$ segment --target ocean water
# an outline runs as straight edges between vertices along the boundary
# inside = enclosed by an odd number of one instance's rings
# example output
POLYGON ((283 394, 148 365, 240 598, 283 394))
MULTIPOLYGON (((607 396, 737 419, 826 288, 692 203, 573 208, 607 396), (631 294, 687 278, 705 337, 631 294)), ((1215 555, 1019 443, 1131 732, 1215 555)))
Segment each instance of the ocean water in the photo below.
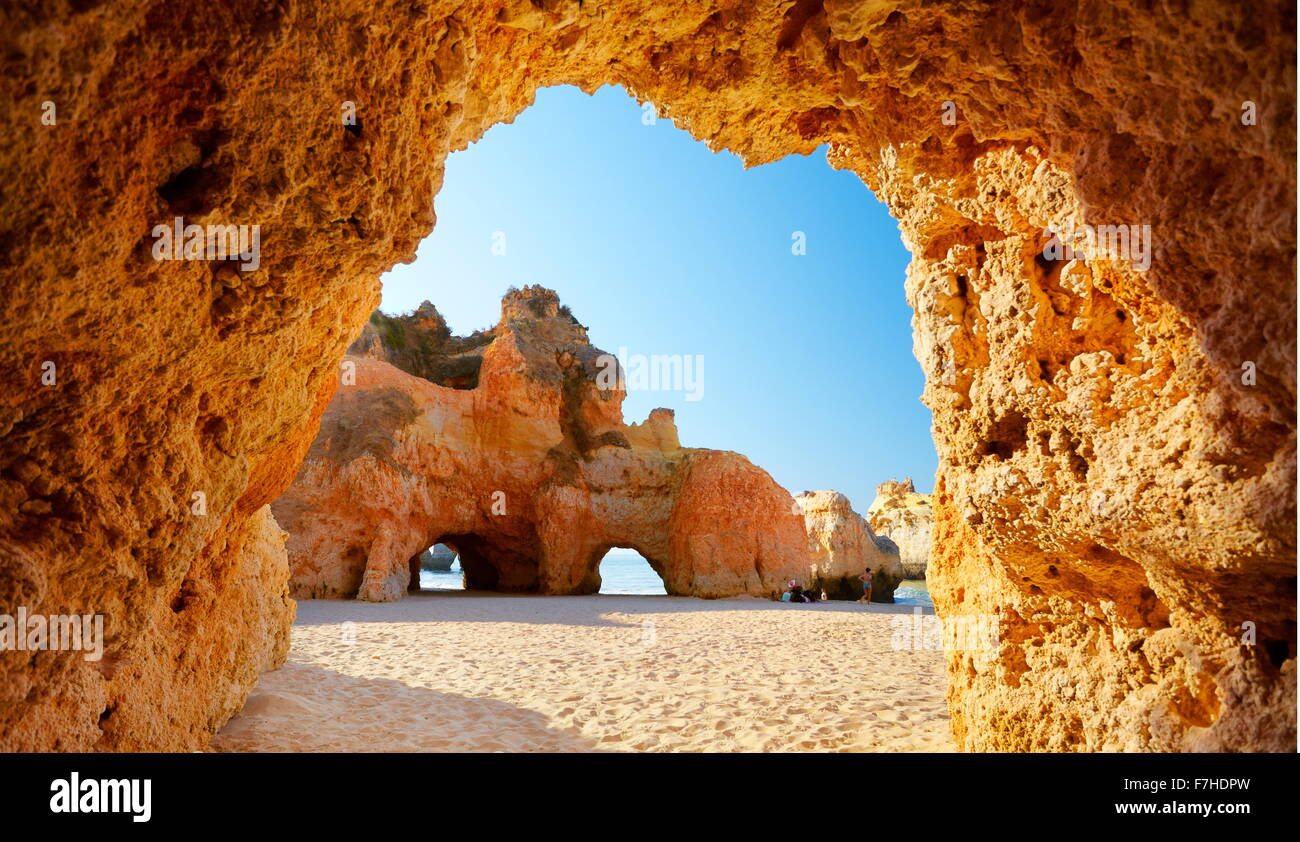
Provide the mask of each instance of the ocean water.
MULTIPOLYGON (((661 580, 645 559, 634 551, 615 548, 606 555, 599 567, 603 582, 599 593, 627 595, 665 595, 666 591, 661 580)), ((459 559, 449 571, 420 571, 421 588, 428 590, 463 590, 463 582, 459 559)))
POLYGON ((933 607, 926 580, 904 580, 895 591, 894 597, 897 604, 914 605, 925 607, 933 607))
MULTIPOLYGON (((627 595, 666 595, 662 581, 645 560, 634 551, 615 548, 610 551, 599 566, 603 582, 599 593, 627 595)), ((450 571, 420 571, 421 587, 428 590, 463 590, 463 585, 461 568, 457 559, 450 571)), ((899 604, 933 607, 926 580, 904 580, 895 591, 895 602, 899 604)))
POLYGON ((421 570, 420 575, 421 588, 425 590, 464 590, 461 568, 457 560, 449 571, 435 571, 421 570))
POLYGON ((599 592, 605 594, 640 595, 646 594, 667 595, 662 580, 643 557, 634 551, 615 548, 610 551, 601 562, 600 569, 602 584, 599 592))

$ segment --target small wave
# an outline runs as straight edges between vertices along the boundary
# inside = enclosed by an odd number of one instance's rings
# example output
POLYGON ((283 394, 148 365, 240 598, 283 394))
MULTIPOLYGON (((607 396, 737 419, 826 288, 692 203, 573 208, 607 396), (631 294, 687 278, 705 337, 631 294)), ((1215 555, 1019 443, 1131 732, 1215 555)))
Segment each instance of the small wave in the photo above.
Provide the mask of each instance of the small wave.
POLYGON ((899 586, 894 593, 895 604, 912 605, 927 607, 934 607, 929 591, 924 582, 908 582, 899 586))

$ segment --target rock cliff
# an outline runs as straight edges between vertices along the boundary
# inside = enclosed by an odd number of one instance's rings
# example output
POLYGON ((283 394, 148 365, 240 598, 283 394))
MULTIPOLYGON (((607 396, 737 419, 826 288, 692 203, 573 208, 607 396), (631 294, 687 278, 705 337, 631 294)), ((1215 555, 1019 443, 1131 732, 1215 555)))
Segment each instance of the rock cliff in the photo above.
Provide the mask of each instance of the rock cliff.
POLYGON ((806 491, 795 498, 804 515, 811 556, 811 585, 814 590, 824 590, 831 599, 859 599, 862 595, 862 584, 859 577, 867 567, 873 571, 872 602, 893 603, 893 593, 905 575, 898 554, 875 534, 864 518, 853 510, 847 496, 833 491, 806 491))
POLYGON ((903 482, 890 481, 878 485, 876 496, 868 510, 868 521, 875 534, 888 538, 897 550, 906 578, 925 579, 930 554, 933 528, 933 509, 931 495, 916 493, 911 478, 906 478, 903 482))
MULTIPOLYGON (((658 409, 642 425, 622 423, 622 390, 601 387, 618 383, 616 358, 591 346, 582 327, 550 291, 531 286, 505 295, 500 323, 490 332, 472 388, 442 386, 379 359, 393 359, 415 371, 448 371, 444 355, 461 355, 460 341, 446 337, 417 357, 393 354, 387 337, 369 345, 370 357, 345 357, 355 376, 339 388, 323 416, 320 430, 296 479, 272 507, 288 532, 293 595, 386 601, 400 598, 412 583, 412 558, 437 541, 459 553, 467 587, 557 594, 595 592, 600 587, 599 562, 612 546, 636 548, 663 578, 669 594, 715 597, 743 594, 775 596, 789 577, 802 578, 809 566, 803 521, 792 509, 792 497, 761 470, 736 453, 680 447, 672 411, 658 409)), ((424 322, 443 324, 430 304, 418 315, 424 322)), ((415 317, 385 317, 370 322, 401 325, 415 317)))
POLYGON ((411 314, 391 316, 375 310, 365 325, 360 336, 348 347, 348 354, 387 361, 406 372, 440 385, 463 389, 476 387, 484 351, 495 335, 494 331, 478 331, 467 337, 453 336, 445 320, 431 302, 425 301, 411 314))

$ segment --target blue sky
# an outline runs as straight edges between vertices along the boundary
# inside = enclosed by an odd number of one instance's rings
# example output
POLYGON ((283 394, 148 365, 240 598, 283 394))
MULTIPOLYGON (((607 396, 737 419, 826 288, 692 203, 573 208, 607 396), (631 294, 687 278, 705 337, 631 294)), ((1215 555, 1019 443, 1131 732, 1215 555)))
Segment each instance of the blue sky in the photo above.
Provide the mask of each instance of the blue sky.
POLYGON ((834 488, 848 495, 859 512, 865 512, 880 481, 912 475, 919 491, 931 491, 936 465, 929 412, 919 400, 924 380, 912 352, 911 314, 902 290, 908 258, 893 218, 854 174, 830 169, 823 150, 747 170, 729 151, 716 154, 662 117, 646 126, 643 109, 620 88, 606 86, 590 97, 573 87, 543 89, 513 124, 496 126, 478 143, 449 157, 444 187, 436 199, 437 228, 420 246, 415 263, 397 266, 383 277, 383 311, 405 312, 430 299, 459 334, 497 323, 501 296, 508 287, 537 283, 556 290, 599 347, 611 353, 702 356, 702 386, 695 401, 687 390, 630 391, 624 404, 626 421, 642 421, 654 406, 674 408, 682 444, 742 452, 791 492, 834 488), (796 231, 806 236, 806 254, 791 253, 796 231))

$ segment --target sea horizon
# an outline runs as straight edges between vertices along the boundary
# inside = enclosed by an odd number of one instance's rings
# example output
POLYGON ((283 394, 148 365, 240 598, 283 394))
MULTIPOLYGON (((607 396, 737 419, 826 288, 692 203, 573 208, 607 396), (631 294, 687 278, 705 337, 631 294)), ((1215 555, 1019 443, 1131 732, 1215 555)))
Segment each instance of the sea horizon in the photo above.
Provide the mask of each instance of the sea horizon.
MULTIPOLYGON (((662 581, 641 555, 632 550, 616 548, 609 551, 599 566, 603 584, 597 593, 608 595, 668 595, 662 581)), ((420 581, 422 590, 465 590, 458 558, 447 571, 420 570, 420 581)), ((893 595, 895 604, 929 607, 933 606, 925 579, 911 579, 902 581, 893 595)))

